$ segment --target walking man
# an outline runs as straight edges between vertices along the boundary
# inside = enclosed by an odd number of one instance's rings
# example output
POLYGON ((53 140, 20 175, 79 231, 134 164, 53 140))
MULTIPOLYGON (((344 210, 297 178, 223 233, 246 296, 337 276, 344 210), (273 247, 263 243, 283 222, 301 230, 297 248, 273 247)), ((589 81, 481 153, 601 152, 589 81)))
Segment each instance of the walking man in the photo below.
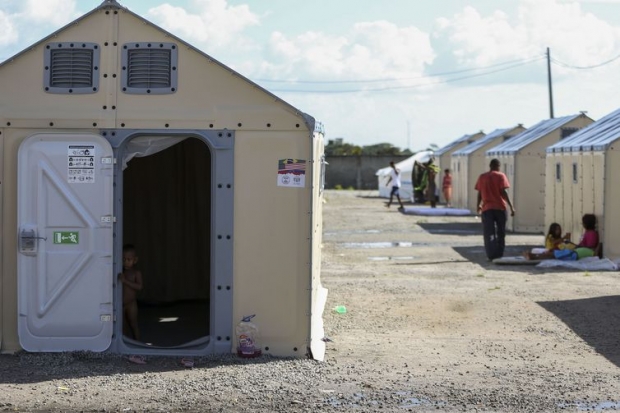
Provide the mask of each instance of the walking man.
POLYGON ((399 210, 403 210, 404 206, 401 200, 399 195, 399 191, 401 184, 401 173, 399 169, 395 165, 393 161, 390 162, 391 169, 390 173, 390 177, 385 185, 387 186, 392 182, 392 187, 390 195, 389 202, 386 203, 386 207, 390 207, 395 195, 400 205, 399 210))
POLYGON ((483 226, 483 231, 484 243, 486 254, 489 260, 502 257, 504 252, 505 244, 505 231, 507 218, 506 205, 510 207, 511 216, 514 216, 515 211, 506 189, 510 187, 508 179, 504 173, 500 172, 500 161, 497 159, 492 159, 490 163, 490 171, 480 175, 476 183, 475 188, 478 192, 477 201, 477 213, 481 215, 483 226))

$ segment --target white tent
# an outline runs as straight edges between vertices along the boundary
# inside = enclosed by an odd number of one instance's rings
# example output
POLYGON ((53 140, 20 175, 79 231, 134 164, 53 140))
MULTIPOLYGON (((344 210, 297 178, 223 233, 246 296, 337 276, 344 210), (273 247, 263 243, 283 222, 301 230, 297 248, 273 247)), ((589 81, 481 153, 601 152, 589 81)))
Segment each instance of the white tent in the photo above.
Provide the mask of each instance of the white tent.
MULTIPOLYGON (((415 160, 416 161, 423 163, 428 161, 434 153, 431 151, 421 151, 406 159, 394 165, 401 171, 401 181, 400 196, 403 201, 408 200, 413 201, 413 196, 412 173, 415 160)), ((391 167, 388 167, 380 169, 375 173, 378 178, 378 188, 380 197, 389 198, 391 187, 386 185, 390 176, 391 167)))

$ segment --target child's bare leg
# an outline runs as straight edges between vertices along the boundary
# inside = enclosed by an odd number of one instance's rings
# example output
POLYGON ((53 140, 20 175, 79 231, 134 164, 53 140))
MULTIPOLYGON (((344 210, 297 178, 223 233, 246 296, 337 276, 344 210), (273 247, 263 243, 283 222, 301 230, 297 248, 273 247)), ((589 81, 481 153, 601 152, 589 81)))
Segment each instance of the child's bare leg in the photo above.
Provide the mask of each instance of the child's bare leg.
POLYGON ((125 305, 125 309, 129 326, 133 334, 133 339, 140 341, 140 336, 138 324, 138 310, 137 301, 132 302, 125 305))

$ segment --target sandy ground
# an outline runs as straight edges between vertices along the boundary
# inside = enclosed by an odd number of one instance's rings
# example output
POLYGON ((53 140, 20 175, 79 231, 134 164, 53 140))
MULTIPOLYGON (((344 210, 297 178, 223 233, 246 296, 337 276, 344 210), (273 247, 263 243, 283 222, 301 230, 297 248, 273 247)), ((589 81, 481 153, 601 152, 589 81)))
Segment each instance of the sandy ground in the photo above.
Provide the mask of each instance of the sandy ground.
MULTIPOLYGON (((394 207, 387 209, 375 191, 329 191, 325 192, 322 282, 329 291, 325 320, 327 346, 326 361, 261 359, 248 361, 231 356, 198 360, 193 370, 183 369, 175 359, 151 359, 146 366, 133 365, 116 355, 22 355, 0 357, 0 411, 307 411, 490 411, 549 411, 620 410, 620 281, 618 272, 593 272, 539 269, 532 266, 498 266, 486 261, 482 247, 481 224, 476 217, 427 217, 401 214, 394 207), (347 307, 343 315, 332 309, 339 305, 347 307)), ((508 234, 506 255, 514 255, 543 242, 543 235, 508 234)))

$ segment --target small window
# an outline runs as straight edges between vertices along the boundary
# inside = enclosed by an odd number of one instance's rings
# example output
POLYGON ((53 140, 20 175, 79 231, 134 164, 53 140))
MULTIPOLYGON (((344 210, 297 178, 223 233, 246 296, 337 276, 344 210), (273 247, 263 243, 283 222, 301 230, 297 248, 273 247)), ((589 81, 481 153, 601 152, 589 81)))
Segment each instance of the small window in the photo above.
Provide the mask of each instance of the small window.
POLYGON ((555 174, 556 180, 557 182, 561 182, 561 163, 556 163, 555 168, 555 174))
POLYGON ((172 43, 140 43, 124 44, 122 52, 122 91, 129 94, 171 94, 176 92, 177 88, 177 75, 178 55, 177 46, 172 43))
POLYGON ((573 163, 572 166, 572 171, 573 181, 574 183, 578 183, 578 167, 577 163, 573 163))
POLYGON ((576 127, 564 127, 562 128, 561 129, 561 136, 560 138, 561 140, 569 136, 577 131, 579 129, 576 127))
POLYGON ((60 43, 47 43, 44 54, 44 88, 46 92, 60 94, 79 94, 96 93, 99 88, 99 48, 97 44, 93 43, 67 42, 60 43))

